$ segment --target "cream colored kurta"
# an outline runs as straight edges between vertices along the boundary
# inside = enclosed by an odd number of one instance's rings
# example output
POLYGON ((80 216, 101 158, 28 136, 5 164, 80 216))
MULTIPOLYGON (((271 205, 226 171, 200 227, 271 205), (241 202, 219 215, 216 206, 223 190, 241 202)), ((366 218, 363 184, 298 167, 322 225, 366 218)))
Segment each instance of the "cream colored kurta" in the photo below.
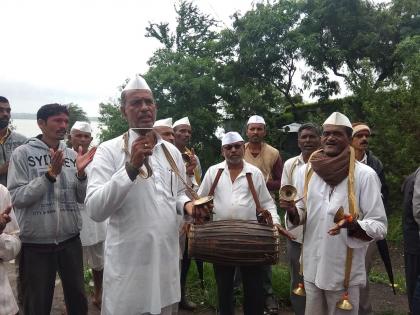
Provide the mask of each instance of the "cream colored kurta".
MULTIPOLYGON (((287 185, 291 185, 296 188, 303 187, 304 175, 304 169, 306 168, 306 164, 303 159, 302 154, 301 155, 288 159, 284 164, 283 169, 281 180, 281 187, 287 185)), ((295 226, 288 224, 287 215, 285 213, 285 228, 296 238, 292 240, 301 244, 303 237, 303 225, 295 226)), ((303 191, 298 191, 296 199, 303 197, 303 191)))
POLYGON ((80 211, 82 219, 82 228, 80 232, 80 237, 82 244, 85 248, 87 246, 91 246, 99 243, 105 241, 106 235, 106 228, 107 224, 106 221, 101 222, 97 222, 93 221, 87 213, 84 204, 78 204, 80 211))
MULTIPOLYGON (((94 221, 103 221, 109 217, 105 247, 105 256, 102 313, 107 315, 126 314, 140 314, 144 313, 159 314, 163 308, 180 301, 179 255, 178 226, 177 213, 182 213, 184 205, 189 200, 184 193, 184 186, 171 169, 161 146, 163 142, 173 156, 181 174, 185 174, 185 168, 180 152, 171 144, 159 139, 149 159, 153 172, 153 177, 146 179, 139 177, 132 183, 125 169, 125 163, 129 158, 123 151, 123 137, 121 136, 99 146, 88 172, 88 185, 85 205, 88 213, 94 221)), ((129 149, 137 135, 130 130, 129 149)))
MULTIPOLYGON (((369 243, 352 237, 348 237, 346 229, 342 229, 339 235, 332 236, 327 233, 330 228, 334 226, 333 219, 339 207, 343 206, 345 213, 349 213, 348 202, 348 178, 345 179, 333 189, 314 172, 309 183, 306 207, 307 213, 303 250, 303 265, 304 279, 315 284, 319 288, 325 290, 339 290, 343 289, 346 253, 346 246, 353 248, 353 260, 349 286, 364 286, 366 282, 365 260, 366 252, 369 243)), ((387 221, 380 190, 381 186, 379 179, 374 170, 360 162, 356 162, 355 169, 355 188, 356 202, 359 208, 359 216, 358 223, 374 241, 385 238, 387 231, 387 221)), ((298 203, 300 218, 304 218, 306 214, 302 211, 303 203, 298 203)), ((298 190, 303 191, 303 185, 298 190)))
POLYGON ((241 172, 232 184, 226 161, 224 161, 209 168, 205 176, 198 192, 199 196, 207 196, 213 183, 219 168, 224 169, 217 184, 214 195, 214 221, 235 219, 246 220, 256 220, 256 206, 246 178, 246 173, 251 173, 253 182, 262 208, 268 210, 271 214, 274 224, 279 223, 279 219, 274 202, 266 186, 262 172, 256 167, 244 161, 244 166, 241 172))
MULTIPOLYGON (((0 235, 0 315, 15 315, 18 311, 18 306, 16 302, 8 279, 7 272, 3 263, 5 261, 13 260, 20 251, 21 243, 18 236, 19 232, 18 224, 14 213, 12 209, 11 214, 11 222, 9 222, 4 230, 0 235)), ((5 208, 11 204, 10 194, 4 186, 0 184, 0 213, 2 213, 5 208)))

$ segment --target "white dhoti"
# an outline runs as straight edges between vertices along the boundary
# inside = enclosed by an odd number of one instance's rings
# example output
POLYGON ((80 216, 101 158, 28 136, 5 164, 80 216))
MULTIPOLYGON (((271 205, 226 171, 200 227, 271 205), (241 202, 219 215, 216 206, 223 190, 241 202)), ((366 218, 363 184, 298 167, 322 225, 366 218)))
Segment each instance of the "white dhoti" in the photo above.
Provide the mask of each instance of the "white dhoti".
POLYGON ((89 267, 94 270, 97 271, 103 270, 104 266, 104 243, 103 241, 96 244, 88 246, 83 246, 83 263, 84 267, 89 267))

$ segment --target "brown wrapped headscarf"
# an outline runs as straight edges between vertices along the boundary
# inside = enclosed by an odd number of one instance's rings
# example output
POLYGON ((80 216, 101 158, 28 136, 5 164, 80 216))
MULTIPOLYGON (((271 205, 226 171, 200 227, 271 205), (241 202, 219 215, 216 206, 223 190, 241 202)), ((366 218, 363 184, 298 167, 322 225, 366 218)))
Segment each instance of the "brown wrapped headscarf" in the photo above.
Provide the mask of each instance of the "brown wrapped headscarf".
POLYGON ((332 186, 336 186, 348 176, 349 171, 350 153, 350 149, 348 148, 343 150, 339 155, 332 157, 326 155, 323 150, 316 151, 311 157, 310 162, 313 169, 326 183, 332 186))

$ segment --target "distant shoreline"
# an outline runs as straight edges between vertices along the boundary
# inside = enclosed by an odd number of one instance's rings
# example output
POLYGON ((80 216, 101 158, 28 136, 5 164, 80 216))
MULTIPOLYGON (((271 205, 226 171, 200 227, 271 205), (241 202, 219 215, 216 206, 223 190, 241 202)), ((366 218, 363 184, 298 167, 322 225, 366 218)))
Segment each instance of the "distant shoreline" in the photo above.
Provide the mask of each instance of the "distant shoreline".
MULTIPOLYGON (((32 120, 36 120, 36 114, 26 113, 13 113, 12 111, 11 118, 12 119, 23 119, 32 120)), ((98 121, 98 117, 89 117, 87 118, 91 121, 98 121)))

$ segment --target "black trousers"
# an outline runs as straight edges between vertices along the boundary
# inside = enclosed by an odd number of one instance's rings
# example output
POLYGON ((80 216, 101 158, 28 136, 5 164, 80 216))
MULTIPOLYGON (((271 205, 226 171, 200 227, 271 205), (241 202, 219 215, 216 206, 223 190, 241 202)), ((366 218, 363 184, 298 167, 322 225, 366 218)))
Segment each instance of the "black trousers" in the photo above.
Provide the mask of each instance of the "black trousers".
POLYGON ((80 238, 77 236, 58 244, 31 244, 23 243, 22 246, 19 268, 19 274, 21 282, 23 305, 23 313, 26 315, 50 315, 52 303, 55 285, 56 273, 58 272, 62 283, 66 307, 68 315, 82 315, 87 314, 88 308, 84 288, 82 249, 80 238))
MULTIPOLYGON (((264 311, 263 274, 264 270, 263 266, 241 266, 239 268, 241 273, 244 295, 243 307, 244 309, 244 315, 262 315, 264 311)), ((220 315, 234 315, 234 302, 233 287, 235 270, 235 266, 228 266, 215 264, 213 265, 217 286, 219 309, 220 315)))
POLYGON ((414 294, 416 287, 416 283, 417 279, 420 275, 420 255, 417 255, 408 253, 404 253, 405 271, 406 281, 407 295, 410 311, 413 314, 412 303, 414 294))

